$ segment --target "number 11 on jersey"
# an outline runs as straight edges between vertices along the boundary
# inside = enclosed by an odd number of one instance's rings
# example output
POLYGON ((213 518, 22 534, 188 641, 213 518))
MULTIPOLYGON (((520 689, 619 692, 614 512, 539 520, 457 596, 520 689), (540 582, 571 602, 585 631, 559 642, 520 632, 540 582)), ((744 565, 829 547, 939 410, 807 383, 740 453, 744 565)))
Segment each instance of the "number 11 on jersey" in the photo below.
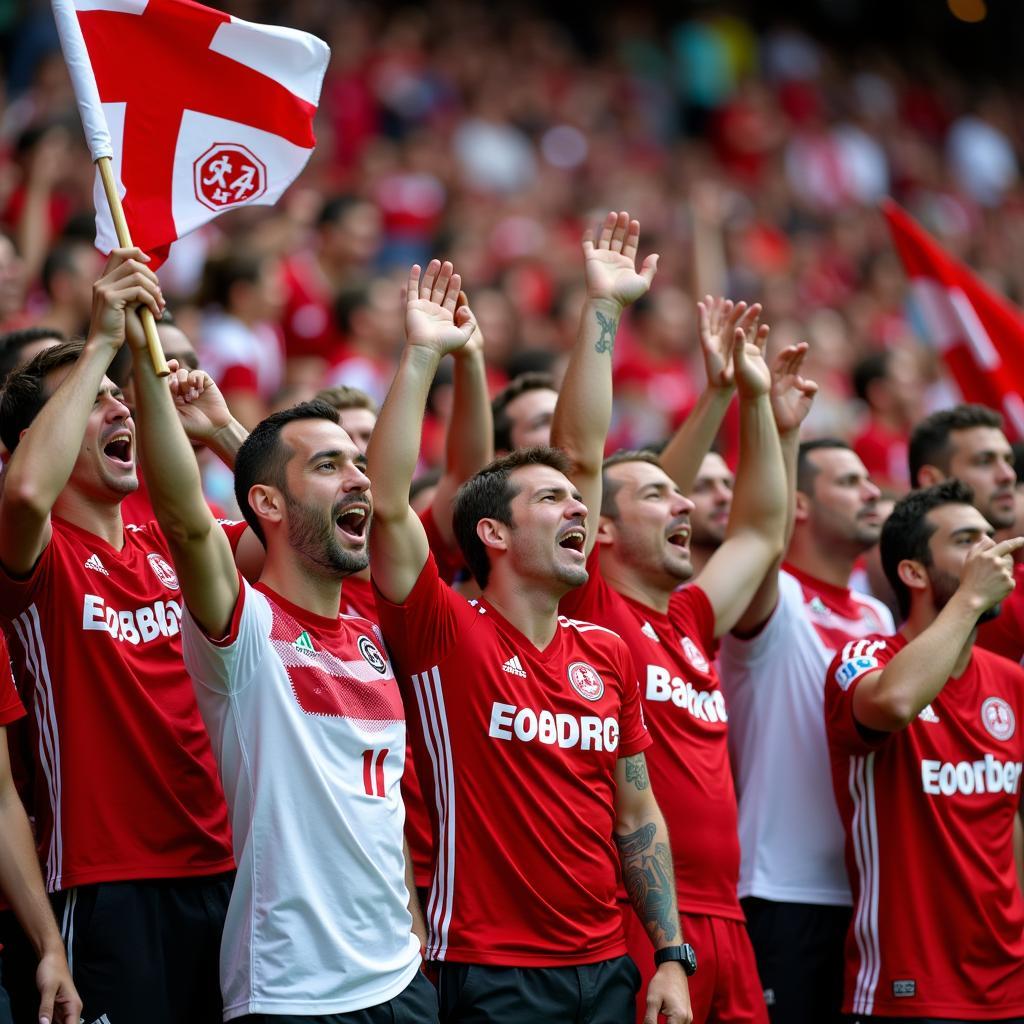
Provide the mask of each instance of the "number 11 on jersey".
POLYGON ((363 763, 363 775, 364 787, 366 794, 373 797, 384 798, 386 795, 384 777, 384 761, 388 753, 388 748, 382 748, 378 750, 369 749, 364 751, 362 755, 363 763))

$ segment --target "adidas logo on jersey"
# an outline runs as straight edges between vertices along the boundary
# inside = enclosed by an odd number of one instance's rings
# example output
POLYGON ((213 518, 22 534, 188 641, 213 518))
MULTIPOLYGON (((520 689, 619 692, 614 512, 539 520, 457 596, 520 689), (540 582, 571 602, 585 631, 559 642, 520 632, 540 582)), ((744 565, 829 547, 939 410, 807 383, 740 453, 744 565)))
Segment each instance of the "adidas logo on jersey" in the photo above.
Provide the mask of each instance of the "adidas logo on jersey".
POLYGON ((505 672, 519 677, 526 678, 527 674, 524 669, 517 655, 514 655, 504 663, 502 667, 505 672))
POLYGON ((296 649, 308 653, 316 653, 316 650, 307 631, 303 630, 299 637, 294 641, 292 646, 296 649))
POLYGON ((917 716, 919 720, 931 723, 938 723, 940 720, 937 714, 932 708, 931 704, 927 704, 917 716))
POLYGON ((643 635, 652 641, 660 643, 660 641, 653 627, 649 621, 645 621, 641 629, 643 635))
POLYGON ((109 577, 109 573, 97 555, 94 552, 84 563, 84 567, 98 572, 109 577))

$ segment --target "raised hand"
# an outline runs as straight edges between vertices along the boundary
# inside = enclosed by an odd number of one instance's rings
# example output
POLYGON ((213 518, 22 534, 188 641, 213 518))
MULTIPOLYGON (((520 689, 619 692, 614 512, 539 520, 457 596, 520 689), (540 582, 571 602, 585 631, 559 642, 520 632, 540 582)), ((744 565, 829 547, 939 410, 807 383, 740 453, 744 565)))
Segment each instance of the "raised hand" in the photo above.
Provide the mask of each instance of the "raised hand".
POLYGON ((484 352, 485 342, 483 334, 475 315, 471 309, 465 291, 459 291, 454 319, 457 326, 464 327, 468 325, 472 325, 472 332, 467 343, 457 352, 459 356, 484 352))
POLYGON ((129 311, 140 305, 146 305, 158 319, 165 305, 156 274, 145 265, 150 258, 137 248, 119 248, 112 251, 102 275, 93 285, 93 307, 88 337, 92 341, 106 342, 115 350, 125 341, 126 329, 132 347, 140 350, 145 348, 145 340, 136 316, 129 331, 126 322, 129 311))
POLYGON ((654 253, 646 257, 638 272, 636 266, 640 229, 639 222, 624 212, 608 212, 596 242, 592 230, 585 231, 582 242, 585 265, 585 279, 589 298, 613 302, 622 308, 634 302, 649 290, 657 269, 658 256, 654 253))
POLYGON ((406 337, 409 345, 428 349, 442 356, 461 348, 468 342, 475 329, 475 322, 464 313, 460 315, 461 325, 456 324, 455 315, 460 295, 461 279, 449 261, 442 263, 435 259, 430 262, 424 272, 417 264, 410 269, 406 290, 406 337))
POLYGON ((1013 570, 1013 553, 1024 546, 1024 537, 1014 537, 998 543, 985 536, 969 553, 962 570, 959 588, 976 601, 980 612, 988 610, 1009 596, 1015 585, 1013 570))
POLYGON ((796 345, 788 346, 779 353, 772 371, 772 381, 770 397, 775 422, 780 435, 798 431, 811 408, 819 386, 813 381, 800 375, 800 371, 809 347, 805 341, 796 345))
POLYGON ((698 312, 699 334, 709 387, 717 389, 731 389, 735 383, 732 353, 736 328, 741 327, 745 329, 759 317, 762 307, 758 304, 748 307, 745 302, 734 303, 730 300, 708 296, 697 304, 698 312))
POLYGON ((222 395, 212 378, 202 370, 191 370, 180 366, 176 360, 170 360, 168 365, 171 372, 168 379, 176 410, 190 440, 207 444, 218 431, 233 424, 233 417, 222 395))
POLYGON ((754 398, 768 393, 772 383, 772 374, 765 360, 765 349, 770 328, 759 321, 761 309, 760 304, 754 304, 741 319, 733 334, 733 349, 732 353, 736 383, 741 398, 754 398))

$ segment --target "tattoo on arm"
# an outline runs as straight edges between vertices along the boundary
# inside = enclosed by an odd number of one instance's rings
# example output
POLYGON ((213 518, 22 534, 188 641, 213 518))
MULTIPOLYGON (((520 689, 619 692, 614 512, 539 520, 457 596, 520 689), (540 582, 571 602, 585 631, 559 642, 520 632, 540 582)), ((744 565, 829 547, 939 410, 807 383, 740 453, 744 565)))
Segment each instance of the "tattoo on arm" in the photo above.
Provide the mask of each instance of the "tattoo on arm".
POLYGON ((634 785, 637 790, 642 791, 649 788, 649 780, 645 757, 643 753, 625 758, 625 774, 626 780, 634 785))
POLYGON ((614 346, 617 324, 616 320, 603 314, 595 310, 595 314, 601 331, 600 337, 595 344, 595 351, 599 353, 612 352, 614 346))
POLYGON ((626 888, 634 908, 656 946, 676 940, 679 933, 674 874, 670 850, 667 842, 656 842, 657 824, 650 822, 628 835, 614 835, 618 846, 626 888))

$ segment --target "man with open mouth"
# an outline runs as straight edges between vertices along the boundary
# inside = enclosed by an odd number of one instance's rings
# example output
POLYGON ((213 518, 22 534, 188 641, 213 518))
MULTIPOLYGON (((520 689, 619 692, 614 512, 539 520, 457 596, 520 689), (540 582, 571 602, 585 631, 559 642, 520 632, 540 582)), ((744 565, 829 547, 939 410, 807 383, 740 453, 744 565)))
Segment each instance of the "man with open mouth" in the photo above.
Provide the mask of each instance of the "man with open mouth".
MULTIPOLYGON (((0 619, 10 647, 18 693, 33 712, 23 750, 31 750, 31 804, 40 858, 87 1019, 217 1022, 222 1014, 215 962, 234 868, 227 811, 210 746, 181 657, 181 590, 165 537, 153 522, 125 527, 120 505, 137 487, 135 426, 107 369, 124 340, 125 309, 141 302, 158 316, 163 305, 159 287, 139 250, 115 250, 94 289, 94 314, 86 342, 50 346, 9 377, 0 396, 0 435, 10 453, 0 504, 0 619)), ((192 416, 200 434, 230 460, 239 434, 224 404, 206 396, 192 416)), ((247 543, 244 523, 222 533, 229 552, 247 543)))
POLYGON ((237 504, 267 552, 258 583, 252 585, 237 571, 228 542, 203 500, 198 466, 174 407, 198 402, 216 386, 203 370, 177 370, 168 389, 146 358, 138 325, 128 317, 141 444, 154 508, 166 535, 184 599, 183 654, 213 747, 232 820, 236 871, 219 958, 225 1020, 286 1023, 304 1021, 430 1024, 437 1021, 437 995, 421 971, 422 924, 403 836, 404 810, 401 789, 406 747, 405 713, 380 629, 366 618, 339 614, 344 579, 365 569, 373 505, 363 455, 329 404, 318 399, 272 414, 255 426, 234 460, 237 504))
MULTIPOLYGON (((553 448, 528 448, 496 460, 464 484, 454 504, 454 532, 483 596, 469 604, 441 582, 422 527, 408 502, 428 388, 443 355, 467 343, 467 325, 457 307, 460 280, 450 262, 412 268, 407 288, 407 346, 367 451, 370 474, 377 473, 375 523, 369 546, 381 624, 390 643, 412 718, 413 743, 424 791, 434 794, 435 867, 427 909, 429 929, 427 957, 437 963, 442 1020, 514 1024, 585 1019, 596 1024, 620 1024, 632 1015, 639 975, 626 953, 615 896, 619 867, 633 896, 633 907, 666 960, 649 987, 648 999, 673 1024, 690 1024, 684 960, 690 951, 681 947, 668 835, 647 780, 644 752, 651 742, 643 725, 632 662, 623 640, 601 626, 558 617, 558 602, 566 592, 585 583, 588 510, 567 475, 566 458, 553 448)), ((629 263, 608 293, 621 307, 646 292, 655 273, 655 257, 636 270, 634 253, 624 256, 619 245, 614 262, 629 263)), ((611 346, 615 327, 594 295, 580 320, 587 343, 611 346)), ((608 238, 596 244, 611 257, 608 238)))

